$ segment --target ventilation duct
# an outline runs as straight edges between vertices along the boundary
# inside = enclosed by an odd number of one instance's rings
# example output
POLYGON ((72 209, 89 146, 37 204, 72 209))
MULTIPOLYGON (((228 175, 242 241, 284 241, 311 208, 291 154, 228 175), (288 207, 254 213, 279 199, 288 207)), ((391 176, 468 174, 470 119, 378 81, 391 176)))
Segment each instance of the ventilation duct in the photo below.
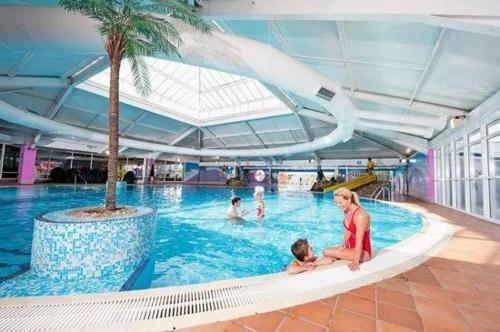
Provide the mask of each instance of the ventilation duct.
POLYGON ((317 93, 316 96, 328 101, 331 101, 335 95, 335 92, 332 91, 323 87, 321 87, 317 93))

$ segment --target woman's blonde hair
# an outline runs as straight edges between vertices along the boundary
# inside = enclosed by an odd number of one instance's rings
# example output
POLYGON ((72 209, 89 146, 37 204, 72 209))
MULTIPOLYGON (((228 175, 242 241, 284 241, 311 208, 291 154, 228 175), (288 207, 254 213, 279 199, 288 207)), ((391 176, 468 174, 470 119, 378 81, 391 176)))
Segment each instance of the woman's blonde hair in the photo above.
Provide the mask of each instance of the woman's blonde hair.
POLYGON ((347 200, 351 200, 351 202, 359 207, 361 207, 361 204, 357 193, 350 190, 346 188, 340 188, 336 190, 335 189, 334 196, 338 196, 342 197, 347 200))

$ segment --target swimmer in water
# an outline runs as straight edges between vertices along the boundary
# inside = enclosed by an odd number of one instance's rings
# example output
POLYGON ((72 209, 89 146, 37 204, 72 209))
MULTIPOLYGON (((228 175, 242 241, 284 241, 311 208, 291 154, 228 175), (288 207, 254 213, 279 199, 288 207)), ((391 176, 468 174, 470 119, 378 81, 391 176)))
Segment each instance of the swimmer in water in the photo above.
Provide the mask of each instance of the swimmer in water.
POLYGON ((258 205, 257 206, 257 219, 260 220, 265 216, 265 203, 263 199, 263 189, 258 187, 255 188, 254 197, 258 205))
POLYGON ((306 239, 298 239, 291 247, 291 251, 295 258, 287 267, 287 272, 290 274, 296 274, 312 270, 317 266, 330 264, 335 260, 328 257, 315 257, 312 246, 311 247, 306 239))
POLYGON ((227 218, 232 219, 240 219, 244 216, 248 214, 248 210, 244 209, 243 208, 241 212, 239 215, 237 210, 241 205, 241 198, 237 196, 236 196, 231 199, 231 206, 228 208, 227 213, 227 218))

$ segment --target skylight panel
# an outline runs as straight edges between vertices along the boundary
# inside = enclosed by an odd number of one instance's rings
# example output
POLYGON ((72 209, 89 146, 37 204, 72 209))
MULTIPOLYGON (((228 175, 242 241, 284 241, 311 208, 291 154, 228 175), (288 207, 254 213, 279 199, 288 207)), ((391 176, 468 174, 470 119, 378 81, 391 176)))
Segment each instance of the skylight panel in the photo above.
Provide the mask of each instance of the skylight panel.
MULTIPOLYGON (((152 93, 147 99, 137 93, 133 83, 133 75, 128 62, 124 62, 121 68, 120 83, 120 93, 124 96, 132 99, 122 98, 123 103, 132 102, 136 107, 144 102, 144 109, 156 108, 155 112, 165 112, 167 117, 169 113, 177 116, 185 114, 190 121, 197 120, 222 119, 239 115, 260 114, 264 115, 267 111, 286 110, 285 106, 257 81, 252 79, 236 75, 161 59, 146 58, 150 73, 150 77, 152 89, 152 93)), ((109 68, 88 80, 92 87, 82 84, 82 88, 93 92, 96 87, 103 89, 103 97, 109 86, 109 68)))

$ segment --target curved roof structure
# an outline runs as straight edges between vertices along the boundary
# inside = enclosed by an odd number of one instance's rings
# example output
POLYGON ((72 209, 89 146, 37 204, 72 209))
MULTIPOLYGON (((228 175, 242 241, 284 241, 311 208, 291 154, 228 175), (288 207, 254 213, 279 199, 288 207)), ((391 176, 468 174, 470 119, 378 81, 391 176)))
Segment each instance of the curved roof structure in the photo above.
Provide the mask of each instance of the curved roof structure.
MULTIPOLYGON (((499 9, 495 1, 482 1, 481 7, 468 8, 466 4, 413 5, 413 1, 389 7, 387 1, 374 1, 373 6, 359 13, 354 1, 318 2, 306 5, 305 1, 293 0, 285 8, 275 0, 252 2, 211 0, 202 3, 206 18, 214 23, 215 30, 268 44, 327 78, 337 81, 359 112, 354 134, 350 141, 323 149, 279 157, 293 159, 321 158, 399 157, 426 150, 428 141, 445 130, 451 117, 466 115, 500 90, 500 22, 492 13, 499 9)), ((149 101, 140 98, 131 87, 127 70, 122 73, 122 95, 120 131, 123 138, 137 139, 162 144, 194 148, 247 149, 277 147, 310 142, 331 132, 337 125, 336 119, 316 100, 299 95, 284 88, 251 78, 161 59, 149 59, 154 92, 149 101)), ((2 20, 0 26, 0 86, 0 99, 9 104, 56 121, 104 134, 107 129, 106 58, 94 52, 62 53, 51 49, 51 45, 35 45, 30 49, 31 40, 18 41, 24 44, 23 50, 14 49, 4 38, 15 22, 2 20)), ((77 147, 98 152, 106 148, 103 143, 79 141, 0 120, 0 140, 7 142, 22 142, 34 138, 39 145, 77 147)), ((58 1, 0 1, 0 6, 13 5, 53 5, 58 1)), ((27 24, 40 18, 29 16, 27 24)), ((138 154, 142 151, 128 150, 138 154)))

